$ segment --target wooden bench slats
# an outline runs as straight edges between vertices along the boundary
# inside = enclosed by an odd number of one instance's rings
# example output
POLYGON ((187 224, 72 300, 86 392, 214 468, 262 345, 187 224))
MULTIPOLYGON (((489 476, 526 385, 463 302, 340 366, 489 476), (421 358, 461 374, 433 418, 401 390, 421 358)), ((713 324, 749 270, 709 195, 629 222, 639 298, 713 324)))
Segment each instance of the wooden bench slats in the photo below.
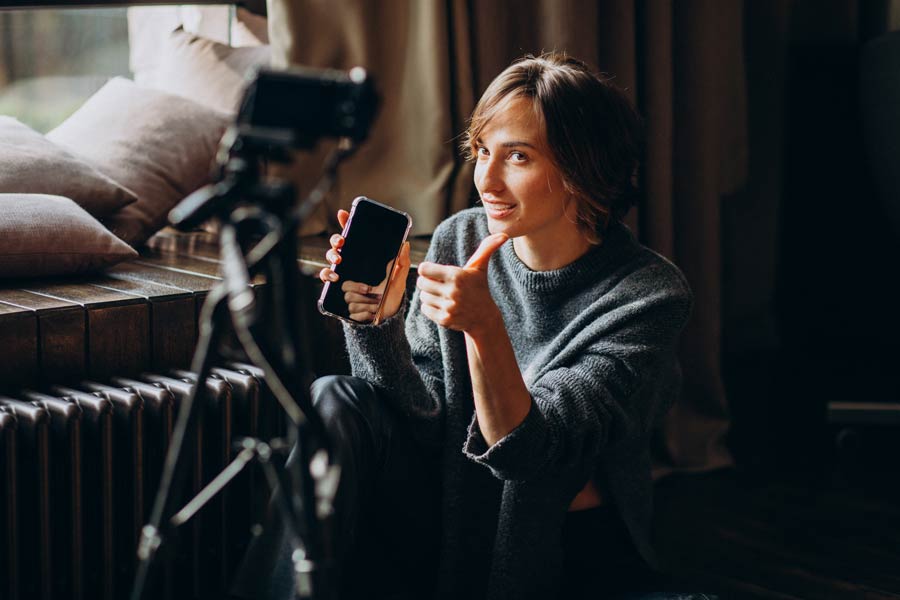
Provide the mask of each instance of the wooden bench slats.
POLYGON ((106 271, 104 275, 110 278, 152 283, 189 292, 195 296, 204 297, 217 283, 219 279, 214 277, 168 268, 161 265, 154 266, 145 262, 138 264, 134 262, 118 264, 106 271))
MULTIPOLYGON (((200 309, 210 290, 222 280, 217 236, 201 232, 184 234, 171 229, 165 229, 149 240, 148 248, 138 259, 117 265, 98 275, 66 279, 16 281, 0 284, 0 388, 7 390, 49 382, 61 383, 89 377, 101 380, 111 376, 129 376, 148 369, 159 371, 188 367, 196 340, 200 309)), ((327 236, 301 237, 298 261, 303 273, 314 275, 327 264, 324 257, 329 246, 327 236)), ((302 302, 309 305, 306 318, 315 338, 326 332, 336 340, 330 354, 343 357, 339 323, 319 317, 315 307, 315 298, 303 298, 302 302)), ((411 240, 413 267, 424 258, 428 245, 427 240, 411 240)), ((257 275, 250 284, 255 288, 265 287, 264 279, 257 275)), ((305 294, 316 294, 322 285, 317 281, 305 294)))
POLYGON ((193 324, 190 329, 192 344, 196 338, 200 312, 208 292, 221 280, 216 277, 191 271, 185 268, 154 264, 147 261, 134 261, 117 265, 108 270, 105 274, 108 279, 134 282, 142 284, 154 284, 182 292, 190 293, 193 297, 194 307, 193 324))
POLYGON ((60 380, 67 380, 85 373, 87 368, 86 317, 82 305, 66 300, 48 296, 21 289, 0 290, 0 300, 20 306, 34 312, 38 325, 38 351, 36 370, 38 376, 51 375, 60 380))
POLYGON ((38 353, 38 333, 37 318, 34 312, 24 308, 7 304, 0 302, 0 389, 7 391, 15 389, 32 381, 37 377, 38 353))
POLYGON ((146 256, 114 267, 105 273, 84 278, 16 281, 0 288, 0 384, 6 390, 38 385, 44 382, 72 382, 86 377, 101 380, 114 376, 132 376, 149 369, 158 371, 189 366, 196 339, 199 310, 210 289, 220 281, 218 260, 172 255, 146 256))
POLYGON ((149 344, 149 307, 146 300, 132 295, 83 283, 57 283, 40 284, 30 283, 24 289, 33 293, 81 305, 85 312, 86 322, 87 355, 86 360, 88 377, 104 379, 114 374, 134 374, 146 367, 150 355, 149 344))
MULTIPOLYGON (((135 260, 133 264, 158 267, 209 277, 221 280, 221 263, 217 256, 208 258, 175 254, 149 254, 135 260)), ((256 274, 251 281, 253 287, 266 284, 262 275, 256 274)))
POLYGON ((197 323, 196 300, 193 294, 188 291, 147 281, 98 277, 90 285, 137 296, 144 299, 149 304, 150 318, 150 368, 157 371, 189 365, 196 340, 197 323), (178 323, 178 327, 171 326, 178 323))

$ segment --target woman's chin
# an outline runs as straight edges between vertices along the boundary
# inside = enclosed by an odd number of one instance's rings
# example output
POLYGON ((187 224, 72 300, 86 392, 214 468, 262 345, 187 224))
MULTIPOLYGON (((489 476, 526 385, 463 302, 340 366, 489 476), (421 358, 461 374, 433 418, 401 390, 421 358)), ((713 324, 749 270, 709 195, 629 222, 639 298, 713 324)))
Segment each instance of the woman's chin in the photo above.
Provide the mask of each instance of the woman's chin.
POLYGON ((488 212, 487 217, 487 223, 488 229, 491 234, 501 233, 505 233, 511 238, 516 237, 517 236, 515 224, 507 220, 500 220, 492 218, 488 212))
POLYGON ((508 224, 501 222, 488 218, 487 221, 488 229, 490 234, 504 233, 508 235, 511 239, 513 237, 512 228, 508 224))

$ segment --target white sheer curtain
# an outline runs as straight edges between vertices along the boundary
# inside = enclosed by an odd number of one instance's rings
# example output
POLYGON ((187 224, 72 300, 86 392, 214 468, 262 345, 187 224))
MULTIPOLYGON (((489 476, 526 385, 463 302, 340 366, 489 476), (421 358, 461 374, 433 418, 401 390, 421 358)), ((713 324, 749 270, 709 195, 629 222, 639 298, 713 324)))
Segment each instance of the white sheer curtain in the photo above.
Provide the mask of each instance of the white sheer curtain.
POLYGON ((162 6, 132 7, 128 9, 129 63, 136 83, 148 83, 160 61, 159 47, 164 46, 167 36, 180 26, 189 32, 233 47, 256 46, 268 43, 267 23, 265 17, 255 15, 244 9, 225 5, 183 5, 179 6, 162 6))

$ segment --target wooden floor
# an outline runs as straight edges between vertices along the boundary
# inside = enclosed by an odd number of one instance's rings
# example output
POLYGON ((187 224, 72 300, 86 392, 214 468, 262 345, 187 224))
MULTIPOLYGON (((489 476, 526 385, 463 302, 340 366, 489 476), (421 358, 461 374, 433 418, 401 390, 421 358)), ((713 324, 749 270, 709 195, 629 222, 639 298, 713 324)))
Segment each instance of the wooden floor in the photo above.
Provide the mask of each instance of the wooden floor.
MULTIPOLYGON (((873 600, 900 599, 900 485, 872 472, 870 477, 856 477, 858 471, 847 476, 838 471, 827 481, 811 481, 803 474, 768 481, 746 477, 732 470, 713 474, 675 477, 657 483, 657 545, 664 570, 676 576, 680 588, 716 593, 723 599, 833 600, 873 600)), ((893 477, 900 473, 900 462, 893 477)))

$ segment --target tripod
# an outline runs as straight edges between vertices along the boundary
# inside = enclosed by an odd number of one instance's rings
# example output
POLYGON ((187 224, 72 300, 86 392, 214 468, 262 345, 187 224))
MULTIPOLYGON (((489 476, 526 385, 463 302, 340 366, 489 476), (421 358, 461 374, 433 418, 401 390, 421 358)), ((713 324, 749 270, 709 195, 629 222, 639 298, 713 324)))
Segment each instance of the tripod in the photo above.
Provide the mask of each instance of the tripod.
POLYGON ((258 461, 272 490, 279 488, 289 493, 275 494, 292 547, 297 598, 332 599, 336 593, 331 581, 334 568, 330 521, 333 501, 339 478, 339 468, 331 463, 327 433, 308 393, 311 380, 302 311, 296 310, 307 278, 298 277, 296 232, 333 185, 339 163, 356 149, 345 139, 326 163, 322 178, 303 203, 294 208, 294 187, 284 182, 260 182, 259 163, 267 148, 251 135, 233 126, 223 140, 221 181, 191 195, 169 215, 176 226, 190 227, 215 215, 221 220, 220 247, 224 278, 205 299, 200 318, 200 336, 190 369, 198 375, 189 397, 180 407, 149 524, 143 527, 138 550, 139 563, 130 599, 140 600, 161 545, 247 466, 258 461), (223 359, 231 331, 248 360, 264 372, 266 384, 288 417, 288 438, 271 443, 244 438, 237 457, 195 497, 182 506, 188 466, 182 455, 189 432, 194 428, 207 390, 204 383, 219 358, 223 359), (254 274, 264 274, 268 288, 257 297, 250 285, 254 274), (293 448, 294 455, 290 461, 274 460, 279 453, 293 448))

